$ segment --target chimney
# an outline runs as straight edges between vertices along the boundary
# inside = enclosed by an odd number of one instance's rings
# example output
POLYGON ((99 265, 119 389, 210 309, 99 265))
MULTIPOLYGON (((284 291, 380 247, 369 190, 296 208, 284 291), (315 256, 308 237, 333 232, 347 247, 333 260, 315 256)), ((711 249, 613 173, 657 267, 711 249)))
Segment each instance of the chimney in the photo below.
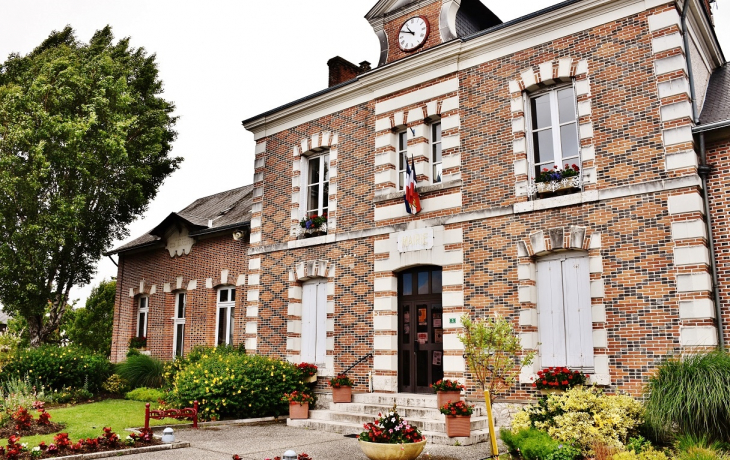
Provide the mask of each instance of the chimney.
POLYGON ((329 81, 328 86, 331 87, 355 78, 359 75, 372 69, 369 62, 365 61, 361 62, 359 66, 352 63, 338 56, 328 60, 327 64, 329 68, 329 81))

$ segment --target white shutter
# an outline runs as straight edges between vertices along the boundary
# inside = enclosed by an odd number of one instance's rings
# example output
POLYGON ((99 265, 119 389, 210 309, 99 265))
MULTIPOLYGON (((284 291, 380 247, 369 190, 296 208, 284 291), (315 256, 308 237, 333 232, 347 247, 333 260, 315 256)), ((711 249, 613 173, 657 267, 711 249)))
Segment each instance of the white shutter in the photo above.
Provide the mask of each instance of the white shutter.
POLYGON ((587 257, 567 258, 563 263, 563 289, 565 296, 566 327, 567 331, 566 341, 568 353, 567 360, 567 366, 571 368, 593 368, 594 364, 593 357, 592 318, 590 292, 590 284, 589 265, 587 257))
POLYGON ((327 284, 323 282, 316 285, 317 291, 316 316, 316 345, 315 362, 320 364, 325 363, 326 349, 326 343, 327 333, 326 329, 327 317, 327 284))
POLYGON ((565 334, 565 329, 563 305, 562 278, 561 260, 544 260, 537 263, 537 284, 538 294, 537 303, 539 319, 538 323, 540 340, 541 367, 562 366, 566 365, 565 334))
POLYGON ((316 325, 317 315, 317 284, 303 284, 302 307, 302 320, 301 343, 301 358, 302 362, 314 363, 316 356, 316 325))

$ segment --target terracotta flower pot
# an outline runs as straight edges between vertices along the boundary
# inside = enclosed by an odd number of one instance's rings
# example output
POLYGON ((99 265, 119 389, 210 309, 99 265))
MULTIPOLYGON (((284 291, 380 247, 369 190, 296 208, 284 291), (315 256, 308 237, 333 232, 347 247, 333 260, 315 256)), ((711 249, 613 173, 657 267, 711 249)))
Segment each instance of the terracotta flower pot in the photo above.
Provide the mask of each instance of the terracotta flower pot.
POLYGON ((333 400, 334 403, 350 403, 352 399, 352 388, 348 386, 342 386, 339 388, 332 388, 333 400))
POLYGON ((427 441, 425 439, 419 443, 396 444, 374 443, 359 440, 359 445, 364 454, 371 460, 415 460, 421 453, 424 449, 427 441))
POLYGON ((467 415, 465 416, 446 416, 446 433, 448 437, 469 437, 471 431, 470 422, 471 416, 467 415))
POLYGON ((440 408, 446 404, 450 401, 455 402, 459 401, 461 397, 461 391, 437 391, 437 407, 440 408))
POLYGON ((309 403, 290 402, 289 409, 289 419, 308 419, 309 403))

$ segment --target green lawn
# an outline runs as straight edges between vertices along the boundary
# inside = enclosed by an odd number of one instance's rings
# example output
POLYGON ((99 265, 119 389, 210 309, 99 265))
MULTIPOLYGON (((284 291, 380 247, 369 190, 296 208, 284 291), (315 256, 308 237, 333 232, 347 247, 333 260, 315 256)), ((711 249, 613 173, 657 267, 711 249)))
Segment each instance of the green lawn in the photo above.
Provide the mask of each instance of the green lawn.
MULTIPOLYGON (((94 438, 100 436, 104 427, 111 426, 113 431, 119 434, 122 439, 128 435, 124 428, 144 426, 145 402, 122 400, 106 400, 99 402, 60 408, 54 408, 47 410, 51 415, 51 421, 66 425, 62 432, 68 432, 70 439, 76 441, 81 438, 94 438)), ((52 443, 54 434, 22 437, 21 442, 27 442, 30 449, 42 441, 48 444, 52 443)), ((151 419, 151 426, 180 424, 190 422, 171 419, 157 420, 151 419)), ((7 445, 7 439, 1 439, 0 445, 7 445)), ((38 415, 33 412, 34 418, 38 415)))

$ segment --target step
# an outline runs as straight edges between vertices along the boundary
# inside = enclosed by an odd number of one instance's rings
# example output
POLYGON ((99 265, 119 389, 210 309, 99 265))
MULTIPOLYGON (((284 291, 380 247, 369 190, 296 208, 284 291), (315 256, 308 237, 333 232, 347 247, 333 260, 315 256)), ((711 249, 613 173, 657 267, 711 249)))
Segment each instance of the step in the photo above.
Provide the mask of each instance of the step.
MULTIPOLYGON (((339 412, 351 412, 365 414, 375 417, 380 413, 389 413, 392 409, 392 405, 352 402, 354 403, 330 403, 326 408, 332 411, 339 412)), ((434 419, 439 420, 444 417, 439 410, 435 408, 416 406, 398 406, 398 413, 403 417, 407 419, 434 419)), ((485 408, 481 406, 474 406, 473 417, 485 416, 486 412, 485 408)), ((318 409, 325 408, 318 404, 318 409)))
MULTIPOLYGON (((343 412, 319 410, 310 410, 309 415, 310 419, 337 421, 360 426, 374 421, 376 417, 366 414, 351 412, 343 412)), ((445 418, 441 413, 435 418, 422 418, 404 417, 410 424, 415 426, 422 430, 441 432, 445 431, 445 418)), ((471 430, 478 430, 488 428, 488 421, 487 417, 478 417, 472 416, 470 420, 471 430)))
MULTIPOLYGON (((330 420, 318 420, 310 418, 311 419, 287 419, 287 425, 289 426, 309 429, 326 432, 339 433, 345 435, 359 435, 363 430, 362 425, 330 420)), ((441 445, 471 445, 487 441, 489 440, 489 433, 488 429, 472 430, 470 437, 457 437, 449 438, 444 432, 430 431, 422 431, 428 440, 428 444, 441 445)))

